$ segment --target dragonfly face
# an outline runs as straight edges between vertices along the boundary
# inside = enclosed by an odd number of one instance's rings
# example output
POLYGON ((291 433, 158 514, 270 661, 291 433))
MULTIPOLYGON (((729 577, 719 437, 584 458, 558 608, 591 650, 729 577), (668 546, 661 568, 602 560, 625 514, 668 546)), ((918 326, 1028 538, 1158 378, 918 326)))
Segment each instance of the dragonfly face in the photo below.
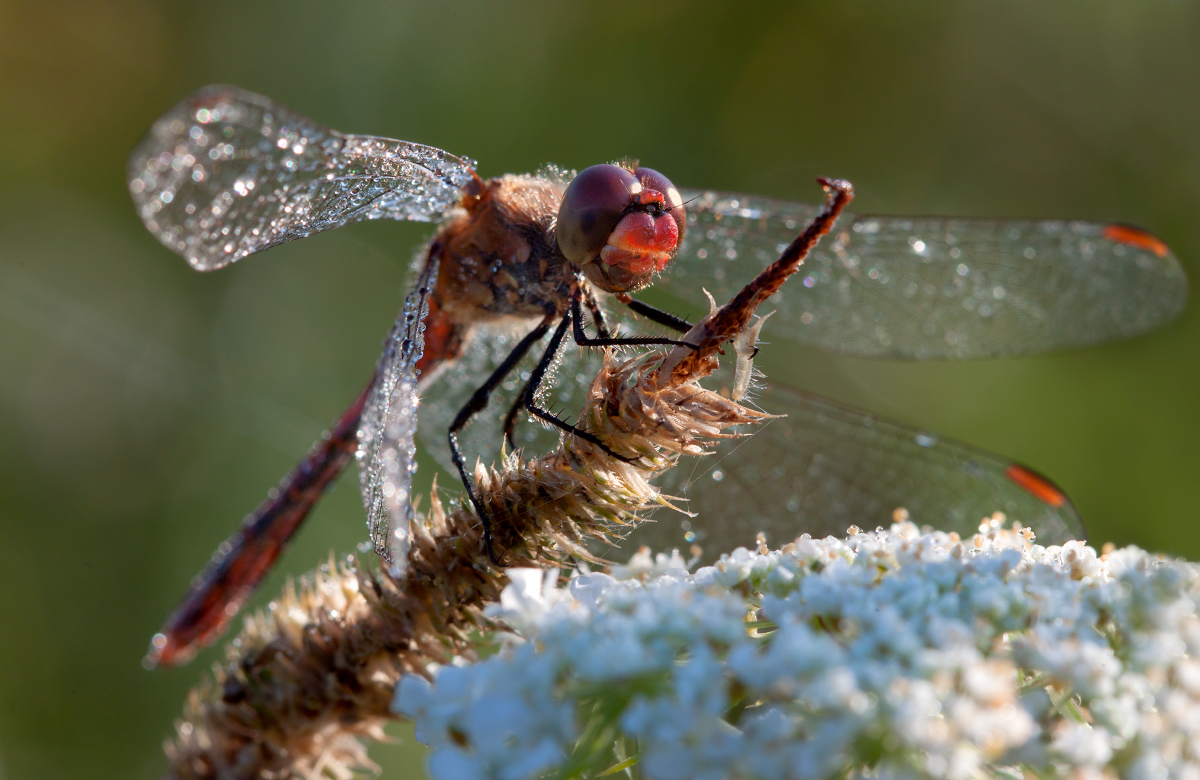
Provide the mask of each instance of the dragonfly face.
MULTIPOLYGON (((410 142, 337 133, 257 95, 228 87, 207 87, 158 120, 130 158, 129 187, 146 228, 198 270, 212 270, 272 246, 354 222, 382 218, 441 222, 365 392, 205 572, 151 649, 151 663, 178 663, 220 633, 323 491, 353 454, 357 458, 371 538, 394 571, 404 563, 417 419, 434 458, 466 475, 458 434, 475 414, 471 451, 490 456, 517 415, 479 414, 527 350, 549 334, 551 346, 531 375, 541 381, 570 324, 579 344, 609 343, 583 335, 583 311, 611 342, 602 296, 611 293, 636 314, 677 330, 688 324, 628 296, 652 282, 678 298, 697 300, 705 288, 721 301, 776 257, 818 209, 754 196, 675 188, 663 174, 634 165, 596 165, 572 177, 548 172, 481 180, 471 160, 410 142), (417 387, 426 391, 418 413, 417 387)), ((763 334, 844 354, 898 358, 970 358, 1052 351, 1136 335, 1173 318, 1184 306, 1188 285, 1178 263, 1159 239, 1134 227, 1075 221, 1004 221, 843 215, 835 230, 806 262, 800 278, 773 298, 763 334)), ((738 545, 765 529, 776 538, 886 524, 898 506, 919 522, 968 534, 996 508, 1034 527, 1043 543, 1083 535, 1077 514, 1061 491, 1027 467, 797 391, 767 386, 761 401, 767 411, 785 414, 702 473, 680 467, 668 475, 667 491, 692 498, 695 520, 656 524, 672 545, 736 532, 738 545)), ((570 393, 578 357, 561 356, 555 388, 570 393)), ((538 417, 533 392, 518 392, 516 401, 538 417)), ((630 343, 676 343, 662 336, 630 343)))
POLYGON ((574 177, 563 196, 556 224, 556 241, 564 256, 582 269, 590 281, 603 291, 611 293, 628 293, 646 287, 658 272, 663 271, 677 250, 686 226, 684 206, 679 192, 667 178, 654 170, 635 166, 630 170, 617 165, 602 164, 587 168, 574 177))

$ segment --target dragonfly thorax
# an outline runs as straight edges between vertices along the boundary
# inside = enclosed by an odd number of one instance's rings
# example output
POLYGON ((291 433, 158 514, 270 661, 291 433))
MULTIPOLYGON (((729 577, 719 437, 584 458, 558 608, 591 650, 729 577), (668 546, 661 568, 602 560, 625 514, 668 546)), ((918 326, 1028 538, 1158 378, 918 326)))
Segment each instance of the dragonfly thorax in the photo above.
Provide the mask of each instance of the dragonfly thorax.
POLYGON ((429 247, 429 257, 439 259, 438 279, 433 295, 433 304, 458 324, 466 325, 515 318, 537 318, 566 312, 577 271, 559 252, 553 237, 553 223, 562 195, 562 185, 538 177, 507 175, 484 182, 478 195, 464 199, 464 209, 443 226, 429 247))

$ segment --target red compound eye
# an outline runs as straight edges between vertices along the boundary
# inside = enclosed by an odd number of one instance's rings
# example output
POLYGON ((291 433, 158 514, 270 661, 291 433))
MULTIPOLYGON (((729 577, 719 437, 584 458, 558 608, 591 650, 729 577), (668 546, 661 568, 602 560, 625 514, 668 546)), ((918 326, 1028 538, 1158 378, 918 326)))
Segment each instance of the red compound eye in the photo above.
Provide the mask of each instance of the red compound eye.
POLYGON ((558 215, 556 236, 560 250, 567 259, 578 265, 583 266, 598 256, 622 216, 643 190, 643 185, 633 173, 616 165, 602 164, 589 167, 581 172, 572 180, 563 196, 558 215))
POLYGON ((638 168, 631 172, 619 165, 595 165, 580 173, 568 186, 559 209, 556 236, 561 254, 581 269, 588 279, 607 292, 628 292, 646 287, 657 273, 662 271, 678 250, 685 224, 685 213, 680 193, 665 176, 649 168, 638 168))

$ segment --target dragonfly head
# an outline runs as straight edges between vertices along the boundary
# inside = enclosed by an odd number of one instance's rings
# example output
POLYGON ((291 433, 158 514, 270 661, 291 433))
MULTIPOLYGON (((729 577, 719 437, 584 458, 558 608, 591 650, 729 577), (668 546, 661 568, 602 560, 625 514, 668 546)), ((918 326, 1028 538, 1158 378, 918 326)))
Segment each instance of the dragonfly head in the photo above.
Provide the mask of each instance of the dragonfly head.
POLYGON ((631 292, 647 286, 655 274, 662 271, 677 251, 685 231, 685 211, 680 193, 665 176, 649 168, 603 164, 590 167, 579 173, 568 185, 559 208, 555 237, 560 250, 565 257, 580 268, 591 282, 607 292, 631 292))

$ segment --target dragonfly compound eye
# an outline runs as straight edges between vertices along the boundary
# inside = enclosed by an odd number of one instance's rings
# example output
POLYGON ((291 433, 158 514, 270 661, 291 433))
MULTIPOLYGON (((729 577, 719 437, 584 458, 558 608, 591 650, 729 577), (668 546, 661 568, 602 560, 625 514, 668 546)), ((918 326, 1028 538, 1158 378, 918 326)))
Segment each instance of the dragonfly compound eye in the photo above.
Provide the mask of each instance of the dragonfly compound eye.
POLYGON ((602 164, 589 167, 578 174, 570 183, 563 197, 558 214, 556 236, 560 250, 566 258, 577 265, 582 266, 597 258, 623 215, 642 191, 642 184, 633 173, 616 165, 602 164))
POLYGON ((654 274, 663 269, 677 250, 684 223, 682 198, 666 177, 650 169, 640 168, 632 172, 615 165, 598 165, 584 170, 568 186, 559 211, 557 239, 564 256, 581 267, 592 282, 608 292, 628 292, 647 286, 654 274))

